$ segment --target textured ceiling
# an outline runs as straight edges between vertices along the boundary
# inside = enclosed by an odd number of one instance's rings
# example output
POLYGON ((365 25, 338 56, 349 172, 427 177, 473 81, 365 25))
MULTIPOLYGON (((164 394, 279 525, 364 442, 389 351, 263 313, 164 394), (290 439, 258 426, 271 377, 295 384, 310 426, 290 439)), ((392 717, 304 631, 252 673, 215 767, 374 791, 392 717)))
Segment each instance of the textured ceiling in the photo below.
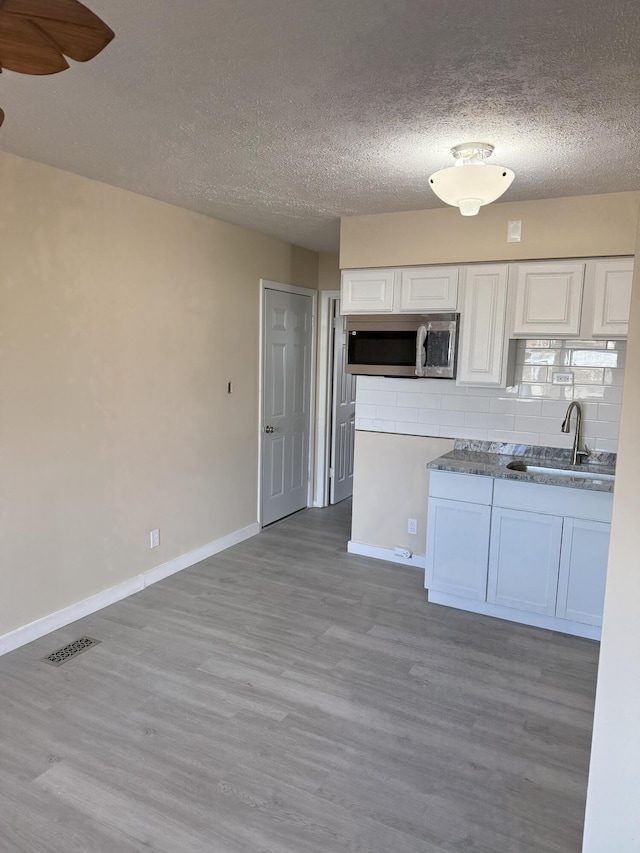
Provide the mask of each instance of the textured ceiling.
POLYGON ((492 162, 512 168, 517 175, 505 201, 640 189, 640 6, 637 0, 307 0, 89 0, 87 4, 116 31, 116 39, 96 60, 51 77, 28 77, 5 71, 0 78, 0 103, 7 115, 0 137, 4 150, 321 250, 337 249, 339 216, 443 206, 428 188, 428 174, 452 163, 447 151, 454 144, 479 138, 497 146, 492 162))

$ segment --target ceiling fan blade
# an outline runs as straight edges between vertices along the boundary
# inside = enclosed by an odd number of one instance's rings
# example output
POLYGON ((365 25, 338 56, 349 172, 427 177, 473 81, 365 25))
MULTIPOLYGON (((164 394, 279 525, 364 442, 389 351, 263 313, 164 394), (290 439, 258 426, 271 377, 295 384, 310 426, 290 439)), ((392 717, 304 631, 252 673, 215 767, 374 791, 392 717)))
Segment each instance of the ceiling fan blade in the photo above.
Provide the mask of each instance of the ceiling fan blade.
POLYGON ((0 67, 19 73, 42 75, 56 73, 69 67, 57 46, 36 26, 29 19, 5 13, 4 9, 0 9, 0 67))
POLYGON ((48 74, 63 70, 69 66, 61 55, 65 55, 77 61, 87 61, 95 57, 114 37, 113 31, 97 16, 77 0, 0 0, 0 46, 7 45, 13 64, 4 61, 0 51, 0 65, 29 74, 48 74), (60 56, 56 63, 49 56, 51 48, 46 49, 43 45, 33 57, 34 42, 39 40, 31 33, 21 41, 19 34, 27 32, 19 27, 26 24, 40 31, 42 38, 38 41, 42 45, 46 40, 60 56), (33 68, 29 64, 33 59, 33 68))
POLYGON ((1 0, 0 9, 9 13, 22 15, 32 18, 40 18, 74 24, 79 26, 100 28, 106 26, 98 16, 77 0, 1 0))
POLYGON ((5 116, 4 112, 0 107, 0 127, 2 126, 5 116))
POLYGON ((108 36, 102 31, 76 26, 61 22, 38 19, 34 21, 51 39, 58 47, 61 53, 76 61, 83 62, 93 59, 114 37, 110 30, 108 36))

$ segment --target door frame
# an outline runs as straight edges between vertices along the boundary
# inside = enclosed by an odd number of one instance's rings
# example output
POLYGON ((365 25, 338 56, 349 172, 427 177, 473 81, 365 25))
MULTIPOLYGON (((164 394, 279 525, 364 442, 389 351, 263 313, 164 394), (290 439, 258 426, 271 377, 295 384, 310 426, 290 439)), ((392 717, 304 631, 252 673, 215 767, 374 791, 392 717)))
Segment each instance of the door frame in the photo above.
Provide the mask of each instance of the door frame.
POLYGON ((312 321, 310 375, 309 438, 308 481, 307 506, 311 506, 313 497, 315 444, 315 399, 316 395, 317 349, 317 313, 318 291, 308 288, 296 286, 261 278, 259 283, 260 289, 259 334, 259 374, 258 397, 258 462, 257 495, 257 521, 262 527, 262 462, 263 424, 264 349, 264 332, 265 294, 266 290, 273 290, 307 296, 312 299, 312 321))
POLYGON ((340 290, 320 290, 320 315, 318 329, 318 414, 316 426, 316 449, 314 507, 325 507, 329 505, 329 479, 332 406, 333 362, 333 303, 342 296, 340 290))

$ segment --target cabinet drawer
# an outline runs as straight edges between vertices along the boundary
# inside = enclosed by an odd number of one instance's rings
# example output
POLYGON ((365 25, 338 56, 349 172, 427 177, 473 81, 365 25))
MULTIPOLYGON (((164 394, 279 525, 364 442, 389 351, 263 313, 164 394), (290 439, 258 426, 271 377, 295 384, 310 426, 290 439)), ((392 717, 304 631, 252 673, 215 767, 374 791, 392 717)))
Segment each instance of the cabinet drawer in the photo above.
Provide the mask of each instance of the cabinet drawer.
POLYGON ((431 470, 429 478, 429 497, 434 497, 488 505, 492 504, 493 486, 493 478, 479 475, 468 474, 431 470))
POLYGON ((553 515, 568 516, 605 522, 611 522, 613 498, 612 493, 585 490, 558 486, 499 479, 495 481, 493 500, 494 506, 544 513, 553 515))

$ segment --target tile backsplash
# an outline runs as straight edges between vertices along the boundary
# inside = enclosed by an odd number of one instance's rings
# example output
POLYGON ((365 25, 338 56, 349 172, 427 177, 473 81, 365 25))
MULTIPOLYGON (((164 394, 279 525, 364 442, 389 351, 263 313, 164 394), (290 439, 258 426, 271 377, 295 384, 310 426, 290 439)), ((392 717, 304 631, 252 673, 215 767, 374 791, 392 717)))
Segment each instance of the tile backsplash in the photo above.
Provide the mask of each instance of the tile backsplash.
POLYGON ((557 447, 570 447, 574 438, 559 431, 569 401, 578 399, 583 407, 583 430, 585 442, 591 449, 616 452, 619 426, 626 347, 626 341, 522 340, 517 342, 515 385, 506 389, 460 387, 450 380, 424 379, 420 380, 359 376, 357 382, 356 405, 356 429, 373 431, 530 444, 557 447), (556 384, 562 378, 570 378, 570 384, 556 384))

